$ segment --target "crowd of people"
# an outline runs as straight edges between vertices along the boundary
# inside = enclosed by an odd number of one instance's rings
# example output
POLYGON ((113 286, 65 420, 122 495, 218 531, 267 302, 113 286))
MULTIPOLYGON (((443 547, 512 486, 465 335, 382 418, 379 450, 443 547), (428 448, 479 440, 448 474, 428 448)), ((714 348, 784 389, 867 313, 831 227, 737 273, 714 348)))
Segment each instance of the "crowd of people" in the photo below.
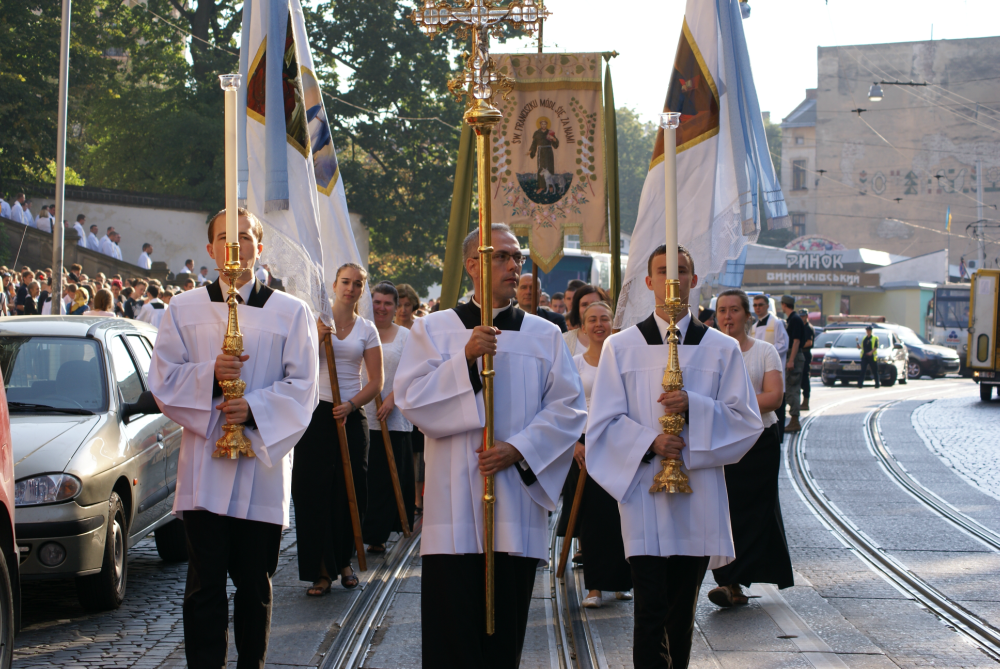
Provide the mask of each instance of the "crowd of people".
POLYGON ((0 316, 55 315, 82 315, 129 318, 141 320, 158 326, 173 297, 207 282, 205 277, 188 277, 176 285, 145 277, 124 278, 120 273, 108 277, 102 271, 88 277, 79 264, 73 264, 62 273, 63 294, 56 299, 52 294, 52 268, 34 270, 26 265, 15 271, 5 266, 0 266, 3 288, 0 292, 0 316))

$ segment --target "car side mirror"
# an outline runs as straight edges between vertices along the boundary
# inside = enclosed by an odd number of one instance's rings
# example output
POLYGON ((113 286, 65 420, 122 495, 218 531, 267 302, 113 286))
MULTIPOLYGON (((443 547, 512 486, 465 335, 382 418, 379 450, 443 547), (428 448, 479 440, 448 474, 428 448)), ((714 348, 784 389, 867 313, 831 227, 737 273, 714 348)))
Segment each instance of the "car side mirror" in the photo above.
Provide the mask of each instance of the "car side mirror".
POLYGON ((895 343, 893 347, 895 349, 902 349, 904 348, 903 344, 899 343, 895 343))
POLYGON ((825 348, 832 348, 833 346, 833 342, 831 341, 829 341, 825 343, 825 348))

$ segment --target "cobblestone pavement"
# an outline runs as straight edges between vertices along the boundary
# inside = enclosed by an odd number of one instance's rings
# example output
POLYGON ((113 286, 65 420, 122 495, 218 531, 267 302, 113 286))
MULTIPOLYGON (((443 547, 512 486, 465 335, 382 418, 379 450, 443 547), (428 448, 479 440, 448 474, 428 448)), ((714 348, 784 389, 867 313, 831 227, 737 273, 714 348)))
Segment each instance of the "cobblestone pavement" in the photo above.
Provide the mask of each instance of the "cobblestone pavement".
POLYGON ((956 397, 944 398, 918 407, 912 414, 912 424, 918 434, 932 452, 939 457, 944 465, 955 472, 973 487, 986 494, 1000 500, 1000 442, 997 438, 997 418, 1000 414, 1000 402, 984 402, 980 400, 977 386, 971 384, 968 392, 956 397))
MULTIPOLYGON (((809 464, 825 491, 854 522, 918 574, 995 624, 1000 624, 1000 595, 993 594, 1000 556, 932 517, 881 473, 863 439, 863 419, 872 408, 891 399, 903 400, 882 415, 881 426, 886 446, 919 482, 980 522, 1000 531, 1000 505, 991 475, 996 473, 996 445, 987 432, 995 422, 980 405, 972 383, 956 379, 918 382, 891 389, 813 388, 813 409, 839 402, 814 421, 806 444, 809 464)), ((715 582, 708 573, 698 607, 691 665, 694 669, 844 667, 863 669, 935 667, 996 667, 992 661, 862 563, 822 525, 794 489, 783 466, 779 483, 786 533, 796 573, 796 586, 780 592, 755 586, 749 606, 720 611, 705 597, 715 582)), ((93 615, 78 608, 72 581, 24 584, 25 629, 17 640, 15 667, 184 667, 180 609, 186 566, 160 562, 150 538, 130 551, 129 592, 121 610, 93 615)), ((276 589, 268 667, 319 667, 352 602, 360 596, 369 574, 361 574, 362 588, 349 592, 336 584, 330 596, 316 599, 304 597, 305 583, 298 581, 293 530, 284 534, 276 589)), ((421 561, 417 554, 407 569, 365 659, 367 669, 420 669, 421 632, 419 609, 421 561)), ((631 669, 632 603, 619 601, 606 592, 603 608, 584 610, 602 669, 631 669)), ((548 567, 538 569, 522 665, 526 669, 559 667, 554 597, 548 567)), ((441 630, 441 642, 447 643, 447 630, 441 630)))

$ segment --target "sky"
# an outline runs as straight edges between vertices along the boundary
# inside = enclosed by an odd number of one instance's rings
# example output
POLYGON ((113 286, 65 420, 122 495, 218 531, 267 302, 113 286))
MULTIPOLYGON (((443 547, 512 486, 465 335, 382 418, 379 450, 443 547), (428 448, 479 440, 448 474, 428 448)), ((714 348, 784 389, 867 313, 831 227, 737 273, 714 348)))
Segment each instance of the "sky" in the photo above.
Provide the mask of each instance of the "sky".
MULTIPOLYGON (((817 47, 931 40, 932 27, 934 40, 992 36, 1000 32, 1000 9, 995 0, 755 0, 750 0, 751 17, 743 22, 761 110, 771 112, 771 120, 778 123, 805 98, 805 89, 816 87, 817 47)), ((618 51, 620 55, 611 61, 616 106, 634 108, 644 120, 655 121, 662 108, 686 4, 684 0, 545 0, 545 5, 552 13, 544 30, 545 52, 618 51)), ((536 50, 535 40, 521 40, 494 47, 495 53, 536 50)))

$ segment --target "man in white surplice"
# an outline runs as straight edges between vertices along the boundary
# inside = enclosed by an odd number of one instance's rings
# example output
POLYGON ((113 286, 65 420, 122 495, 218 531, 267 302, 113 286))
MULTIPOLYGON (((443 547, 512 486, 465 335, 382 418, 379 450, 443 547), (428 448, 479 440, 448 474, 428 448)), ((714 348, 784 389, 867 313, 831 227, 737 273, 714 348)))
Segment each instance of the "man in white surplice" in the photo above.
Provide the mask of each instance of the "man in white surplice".
MULTIPOLYGON (((587 471, 619 504, 625 550, 632 572, 635 596, 633 663, 636 669, 666 668, 683 669, 688 665, 698 592, 707 568, 726 565, 735 557, 723 465, 739 462, 764 430, 755 396, 737 341, 703 325, 687 312, 678 324, 680 335, 679 357, 685 389, 664 394, 661 383, 668 360, 667 331, 668 317, 659 306, 648 319, 607 339, 592 391, 586 446, 587 471), (693 492, 669 494, 649 491, 663 458, 681 459, 693 492), (657 419, 665 413, 685 414, 687 424, 679 437, 663 434, 657 419)), ((653 290, 657 306, 665 304, 666 249, 663 245, 654 251, 648 262, 647 288, 653 290)), ((692 257, 683 247, 678 255, 681 301, 687 306, 690 289, 697 284, 692 257)))
POLYGON ((573 447, 586 423, 586 407, 581 381, 557 326, 512 306, 523 258, 516 238, 505 224, 492 225, 494 330, 480 326, 481 285, 479 276, 478 231, 468 235, 463 246, 465 268, 474 281, 474 301, 415 320, 393 383, 397 407, 425 433, 426 486, 421 544, 422 563, 421 607, 423 667, 518 667, 536 569, 548 557, 548 512, 554 510, 572 459, 573 447), (495 475, 496 631, 491 637, 485 634, 483 519, 484 475, 495 475), (480 376, 481 356, 494 352, 495 447, 486 453, 481 450, 485 417, 480 376))
MULTIPOLYGON (((227 284, 221 279, 206 287, 179 294, 163 314, 150 371, 150 388, 164 414, 184 427, 173 512, 183 517, 190 552, 183 612, 186 657, 190 667, 226 667, 228 632, 227 573, 236 587, 234 620, 239 667, 265 666, 272 602, 271 578, 277 566, 282 527, 288 527, 291 477, 290 452, 305 431, 317 404, 318 344, 310 308, 298 298, 266 288, 254 279, 251 270, 261 251, 262 226, 257 218, 240 208, 239 226, 240 260, 245 272, 237 282, 239 319, 245 354, 239 358, 220 353, 227 325, 227 284), (256 457, 212 458, 223 423, 243 424, 256 457), (225 401, 218 381, 241 378, 246 384, 244 398, 225 401)), ((220 268, 224 261, 225 211, 209 222, 207 251, 220 268)))

